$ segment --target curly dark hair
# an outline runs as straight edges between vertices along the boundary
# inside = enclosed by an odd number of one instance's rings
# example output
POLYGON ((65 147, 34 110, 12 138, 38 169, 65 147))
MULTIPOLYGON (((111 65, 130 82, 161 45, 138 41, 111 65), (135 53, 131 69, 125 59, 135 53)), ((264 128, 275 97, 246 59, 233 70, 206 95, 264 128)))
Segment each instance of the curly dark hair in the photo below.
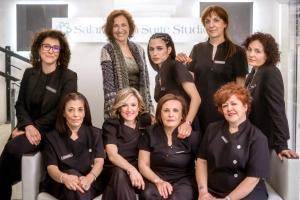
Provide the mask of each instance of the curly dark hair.
POLYGON ((58 40, 60 44, 60 48, 59 57, 57 63, 58 67, 68 68, 68 66, 70 59, 71 53, 70 48, 64 33, 58 30, 49 29, 41 31, 35 34, 31 48, 30 60, 33 67, 41 67, 40 62, 41 62, 40 57, 39 51, 43 42, 46 38, 51 38, 56 39, 58 40))
POLYGON ((247 105, 248 109, 247 110, 247 114, 249 114, 251 110, 251 106, 252 98, 250 93, 248 89, 234 82, 229 82, 221 87, 216 91, 214 95, 214 99, 215 105, 216 105, 219 112, 223 114, 222 105, 223 104, 233 95, 234 95, 241 101, 243 105, 247 105))
POLYGON ((108 16, 106 20, 106 22, 104 26, 103 25, 103 30, 106 35, 107 36, 109 41, 114 41, 113 30, 114 19, 119 16, 123 16, 127 19, 129 26, 129 38, 133 37, 134 32, 136 27, 132 16, 128 11, 121 9, 119 10, 113 10, 108 16))
POLYGON ((265 64, 267 64, 276 65, 280 60, 280 54, 278 46, 274 38, 271 34, 259 32, 257 32, 246 38, 246 39, 243 43, 243 45, 247 51, 247 47, 248 48, 250 43, 256 40, 258 40, 262 45, 267 58, 265 64))

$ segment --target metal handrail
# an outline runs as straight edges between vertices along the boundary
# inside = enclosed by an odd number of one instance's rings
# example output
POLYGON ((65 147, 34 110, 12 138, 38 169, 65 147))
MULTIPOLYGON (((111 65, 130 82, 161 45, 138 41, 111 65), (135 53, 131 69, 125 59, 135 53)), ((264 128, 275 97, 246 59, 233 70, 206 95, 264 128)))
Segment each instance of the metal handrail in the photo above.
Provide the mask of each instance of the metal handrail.
POLYGON ((4 77, 6 81, 6 111, 7 111, 6 115, 7 119, 7 122, 11 122, 13 128, 14 124, 14 117, 15 119, 14 109, 11 107, 14 106, 15 96, 15 88, 11 88, 11 85, 12 83, 20 81, 21 80, 11 75, 11 67, 21 70, 20 68, 15 66, 11 64, 11 57, 13 57, 30 64, 30 60, 18 54, 17 54, 10 50, 10 46, 7 46, 4 48, 0 46, 0 51, 4 52, 5 54, 5 72, 0 71, 0 76, 4 77))
POLYGON ((14 57, 25 62, 30 63, 30 60, 29 59, 22 56, 13 52, 14 51, 11 51, 9 46, 6 46, 6 48, 4 48, 0 46, 0 51, 4 52, 5 54, 10 56, 13 57, 14 57))

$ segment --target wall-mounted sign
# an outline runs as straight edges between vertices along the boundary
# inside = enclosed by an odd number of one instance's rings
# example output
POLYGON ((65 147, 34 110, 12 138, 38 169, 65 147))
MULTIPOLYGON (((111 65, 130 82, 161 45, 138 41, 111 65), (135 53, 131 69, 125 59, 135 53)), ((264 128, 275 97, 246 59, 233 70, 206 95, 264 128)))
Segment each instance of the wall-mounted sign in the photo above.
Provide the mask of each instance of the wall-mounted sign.
MULTIPOLYGON (((150 18, 143 17, 139 18, 135 18, 135 23, 137 28, 133 40, 136 42, 147 43, 151 35, 157 32, 163 32, 168 33, 173 37, 174 42, 187 43, 195 43, 199 41, 204 41, 206 37, 206 33, 204 28, 201 23, 200 19, 196 18, 150 18)), ((66 33, 70 42, 107 42, 106 35, 102 32, 102 27, 105 23, 106 19, 104 18, 52 18, 52 28, 60 30, 66 33)))

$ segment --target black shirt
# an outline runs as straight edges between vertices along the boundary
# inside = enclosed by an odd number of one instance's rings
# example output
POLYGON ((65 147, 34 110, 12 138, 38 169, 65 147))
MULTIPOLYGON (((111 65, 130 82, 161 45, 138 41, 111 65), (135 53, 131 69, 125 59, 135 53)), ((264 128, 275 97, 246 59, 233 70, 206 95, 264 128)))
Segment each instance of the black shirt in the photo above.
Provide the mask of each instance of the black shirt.
POLYGON ((172 145, 168 147, 167 137, 162 126, 158 125, 154 125, 146 129, 146 133, 142 136, 139 145, 140 150, 150 151, 150 166, 152 170, 164 180, 171 182, 179 179, 185 177, 194 177, 194 163, 197 150, 199 143, 199 133, 192 131, 191 136, 184 139, 179 139, 177 136, 179 130, 175 129, 172 135, 172 145))
POLYGON ((206 42, 200 43, 194 46, 190 55, 193 60, 188 69, 193 72, 196 86, 200 94, 201 98, 201 105, 199 109, 198 116, 200 124, 202 131, 204 131, 210 122, 219 121, 217 120, 223 119, 223 116, 219 114, 216 107, 214 103, 213 96, 216 91, 223 85, 231 81, 235 81, 237 77, 244 77, 248 72, 248 67, 245 54, 243 49, 236 45, 236 53, 230 57, 225 60, 228 50, 228 42, 224 42, 218 45, 214 58, 212 58, 213 50, 213 46, 208 41, 206 42))
MULTIPOLYGON (((107 119, 104 123, 102 129, 103 127, 103 139, 104 145, 110 144, 114 144, 117 146, 119 154, 130 163, 133 164, 137 163, 138 151, 138 143, 140 138, 141 132, 138 127, 140 127, 137 125, 136 129, 134 129, 125 125, 118 119, 107 119)), ((105 161, 106 166, 107 165, 111 165, 111 163, 107 158, 105 161)))
POLYGON ((168 58, 162 65, 159 69, 158 73, 155 79, 156 84, 155 85, 155 92, 154 97, 157 102, 158 102, 160 98, 166 94, 171 93, 175 95, 184 97, 188 104, 190 101, 189 97, 186 93, 182 86, 182 83, 187 82, 194 82, 192 75, 191 75, 186 66, 179 62, 171 59, 172 58, 168 58))
POLYGON ((64 136, 60 134, 55 130, 52 131, 47 134, 45 134, 46 138, 45 147, 44 154, 45 152, 45 165, 56 165, 60 170, 64 171, 70 169, 74 169, 78 171, 83 174, 89 173, 92 168, 95 158, 104 158, 105 156, 103 145, 102 138, 101 130, 97 128, 88 126, 82 125, 78 132, 78 138, 74 141, 68 136, 64 136))
POLYGON ((263 132, 267 137, 269 142, 269 146, 271 149, 275 149, 277 153, 281 152, 283 150, 288 149, 287 141, 289 138, 289 132, 288 121, 286 116, 284 96, 284 86, 282 76, 280 70, 276 66, 272 65, 263 65, 258 68, 251 78, 250 74, 247 78, 246 86, 251 93, 253 99, 251 107, 251 111, 249 115, 249 120, 263 132))
MULTIPOLYGON (((239 125, 239 131, 233 134, 229 134, 229 129, 227 121, 222 121, 211 123, 208 127, 205 134, 199 149, 197 157, 198 157, 207 161, 208 187, 211 193, 220 197, 224 197, 227 195, 243 181, 247 176, 252 177, 266 178, 269 173, 269 153, 267 139, 258 128, 257 128, 248 120, 239 125)), ((263 182, 255 186, 260 187, 263 182)))

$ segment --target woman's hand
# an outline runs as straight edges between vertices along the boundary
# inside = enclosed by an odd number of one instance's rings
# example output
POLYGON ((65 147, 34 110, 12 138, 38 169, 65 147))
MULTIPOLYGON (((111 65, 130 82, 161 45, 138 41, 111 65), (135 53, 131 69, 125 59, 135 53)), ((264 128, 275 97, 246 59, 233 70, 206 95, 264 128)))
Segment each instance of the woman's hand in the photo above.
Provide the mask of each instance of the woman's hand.
POLYGON ((290 158, 294 158, 292 159, 297 158, 299 158, 299 156, 295 151, 290 149, 285 149, 287 150, 283 150, 279 153, 278 154, 279 159, 282 160, 283 160, 283 157, 290 158))
POLYGON ((187 122, 182 123, 178 128, 178 135, 177 137, 181 139, 185 139, 185 138, 190 136, 192 129, 192 127, 190 123, 186 121, 187 122))
POLYGON ((41 135, 39 131, 32 125, 27 125, 25 128, 25 133, 27 138, 32 145, 38 145, 40 143, 41 139, 41 135))
POLYGON ((157 182, 156 185, 156 186, 158 190, 160 195, 165 199, 169 197, 169 195, 171 195, 173 191, 173 189, 172 185, 168 182, 161 180, 157 182))
POLYGON ((79 184, 81 187, 82 188, 86 191, 88 191, 90 189, 92 182, 93 184, 94 178, 91 174, 87 174, 89 175, 79 177, 79 184))
POLYGON ((178 54, 177 54, 175 59, 180 62, 185 63, 183 64, 187 64, 191 62, 192 62, 192 58, 191 58, 185 54, 184 53, 180 53, 178 54))
POLYGON ((142 175, 134 168, 132 169, 129 171, 128 170, 129 177, 131 181, 132 186, 137 188, 140 189, 144 190, 145 186, 145 185, 142 175))
POLYGON ((14 138, 20 135, 25 134, 25 131, 22 131, 17 128, 15 128, 12 132, 12 138, 14 138))
POLYGON ((84 193, 84 189, 82 187, 80 183, 80 181, 79 177, 74 175, 64 174, 62 179, 62 183, 70 190, 76 191, 78 190, 82 193, 84 193))

